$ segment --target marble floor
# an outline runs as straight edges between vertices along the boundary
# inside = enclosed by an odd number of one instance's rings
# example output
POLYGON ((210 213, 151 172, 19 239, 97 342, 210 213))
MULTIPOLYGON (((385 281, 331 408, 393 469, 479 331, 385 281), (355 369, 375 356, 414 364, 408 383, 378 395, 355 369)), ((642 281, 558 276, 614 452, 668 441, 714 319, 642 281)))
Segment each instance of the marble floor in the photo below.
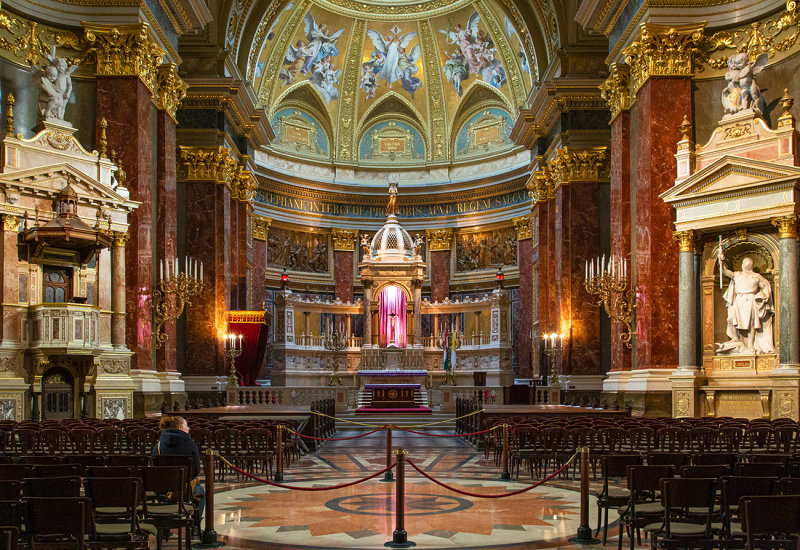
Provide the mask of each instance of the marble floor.
MULTIPOLYGON (((230 547, 249 549, 339 548, 378 549, 391 539, 394 528, 394 483, 381 482, 380 477, 359 485, 334 490, 313 492, 295 491, 231 479, 219 485, 216 498, 216 527, 220 540, 230 547)), ((408 538, 420 548, 433 549, 467 548, 518 549, 572 548, 567 539, 575 535, 579 522, 578 483, 570 479, 558 479, 525 493, 505 498, 484 499, 457 494, 435 484, 407 468, 406 527, 408 538)), ((412 460, 426 472, 455 487, 469 492, 491 494, 513 491, 533 482, 523 473, 517 482, 498 481, 499 472, 492 459, 485 461, 483 453, 458 438, 433 438, 394 431, 394 447, 407 449, 412 460)), ((287 471, 285 483, 305 487, 323 487, 361 478, 382 469, 385 464, 384 434, 380 432, 357 440, 325 443, 317 452, 303 457, 287 471)), ((616 525, 609 530, 608 547, 616 547, 616 525)), ((593 500, 590 504, 592 526, 597 525, 593 500)))

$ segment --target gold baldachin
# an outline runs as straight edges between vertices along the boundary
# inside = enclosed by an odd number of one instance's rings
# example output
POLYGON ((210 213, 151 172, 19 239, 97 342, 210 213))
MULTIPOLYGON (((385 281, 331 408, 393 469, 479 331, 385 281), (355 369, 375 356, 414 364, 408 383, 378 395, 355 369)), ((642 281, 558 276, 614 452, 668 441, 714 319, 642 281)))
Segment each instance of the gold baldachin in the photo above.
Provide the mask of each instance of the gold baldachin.
POLYGON ((532 220, 530 215, 512 218, 512 222, 517 230, 517 236, 518 240, 522 240, 527 239, 532 237, 532 220))
POLYGON ((785 216, 772 220, 773 225, 778 228, 779 238, 784 239, 797 238, 798 234, 797 229, 798 216, 795 214, 785 216))
POLYGON ((181 164, 180 165, 185 175, 184 179, 194 181, 214 181, 218 183, 228 184, 238 165, 230 153, 230 149, 220 146, 213 148, 179 146, 181 164))
POLYGON ((612 63, 609 67, 609 76, 599 87, 601 91, 601 96, 606 102, 611 113, 611 121, 621 112, 629 110, 631 103, 630 78, 630 67, 623 63, 612 63))
POLYGON ((333 239, 334 250, 347 251, 355 251, 356 233, 355 231, 335 228, 331 230, 332 241, 333 239))
POLYGON ((680 252, 695 252, 698 242, 699 236, 697 232, 692 230, 687 230, 685 231, 675 231, 672 235, 673 239, 678 242, 680 252))
POLYGON ((430 251, 450 250, 453 236, 453 229, 446 229, 428 230, 428 247, 430 251))
POLYGON ((88 62, 95 64, 97 76, 138 76, 154 94, 158 88, 158 67, 161 63, 165 53, 149 35, 149 26, 145 23, 121 25, 109 25, 83 22, 88 49, 88 62))
POLYGON ((157 108, 166 111, 174 121, 176 118, 176 112, 185 96, 188 85, 178 76, 177 67, 174 63, 166 63, 158 67, 156 100, 157 108))

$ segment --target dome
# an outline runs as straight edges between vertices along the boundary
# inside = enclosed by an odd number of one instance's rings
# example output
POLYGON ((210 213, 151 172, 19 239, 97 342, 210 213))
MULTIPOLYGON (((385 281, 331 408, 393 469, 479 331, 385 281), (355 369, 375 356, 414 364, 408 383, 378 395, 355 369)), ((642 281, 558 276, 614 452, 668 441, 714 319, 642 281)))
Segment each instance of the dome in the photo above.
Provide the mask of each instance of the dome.
POLYGON ((373 238, 371 244, 372 253, 370 259, 378 261, 385 261, 410 260, 414 258, 414 242, 409 234, 400 224, 396 215, 392 214, 387 217, 386 222, 378 231, 373 238))

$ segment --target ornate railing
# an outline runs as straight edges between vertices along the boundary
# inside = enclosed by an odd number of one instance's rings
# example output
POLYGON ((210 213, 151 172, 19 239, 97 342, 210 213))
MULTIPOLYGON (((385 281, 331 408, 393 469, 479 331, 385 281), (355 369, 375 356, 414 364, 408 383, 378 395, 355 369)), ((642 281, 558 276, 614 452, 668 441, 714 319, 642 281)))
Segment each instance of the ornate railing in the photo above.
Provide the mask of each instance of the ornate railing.
POLYGON ((51 305, 43 304, 29 307, 28 327, 29 327, 30 348, 50 348, 93 349, 99 347, 99 321, 100 317, 99 308, 80 304, 65 304, 51 305))
POLYGON ((236 405, 260 407, 299 406, 310 406, 313 402, 325 399, 335 398, 335 392, 332 388, 318 387, 312 387, 308 388, 256 386, 257 387, 241 387, 227 388, 227 405, 236 405))

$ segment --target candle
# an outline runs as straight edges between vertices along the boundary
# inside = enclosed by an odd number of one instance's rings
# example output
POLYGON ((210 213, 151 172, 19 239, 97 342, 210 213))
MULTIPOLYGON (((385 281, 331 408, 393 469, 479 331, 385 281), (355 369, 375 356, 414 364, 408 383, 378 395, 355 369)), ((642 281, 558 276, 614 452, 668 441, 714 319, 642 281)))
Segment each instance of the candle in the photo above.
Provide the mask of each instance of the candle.
POLYGON ((604 253, 601 260, 600 269, 600 275, 602 276, 605 272, 605 256, 604 253))
POLYGON ((242 348, 242 341, 243 335, 241 334, 239 334, 239 345, 238 349, 241 350, 242 348))
POLYGON ((194 265, 194 277, 196 281, 197 279, 198 273, 197 269, 198 269, 197 263, 197 259, 193 261, 194 265))
POLYGON ((163 264, 163 260, 164 259, 160 260, 160 279, 162 280, 164 279, 163 264))
POLYGON ((177 257, 174 257, 174 263, 173 268, 174 266, 173 272, 173 276, 177 276, 179 274, 178 265, 178 261, 177 257))
POLYGON ((200 268, 200 277, 201 283, 203 280, 203 264, 201 261, 200 268))
POLYGON ((585 260, 585 280, 588 280, 588 260, 585 260))
POLYGON ((188 275, 190 275, 189 263, 189 259, 188 255, 186 256, 185 257, 185 273, 188 275))

